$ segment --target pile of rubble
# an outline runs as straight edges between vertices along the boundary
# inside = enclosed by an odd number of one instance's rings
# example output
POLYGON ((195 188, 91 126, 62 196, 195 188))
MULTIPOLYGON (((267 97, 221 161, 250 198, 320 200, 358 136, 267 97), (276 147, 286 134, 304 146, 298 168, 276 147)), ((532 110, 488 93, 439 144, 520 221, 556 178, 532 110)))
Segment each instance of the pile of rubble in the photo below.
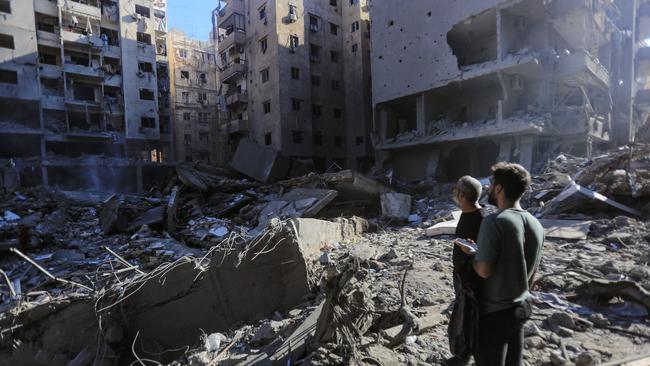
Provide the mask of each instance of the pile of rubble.
MULTIPOLYGON (((387 185, 352 171, 305 175, 284 180, 249 172, 247 179, 232 170, 198 165, 180 164, 166 183, 142 196, 32 189, 7 192, 0 199, 0 365, 174 364, 179 365, 339 365, 437 364, 449 356, 446 338, 449 305, 453 299, 450 255, 458 214, 451 200, 451 185, 425 181, 414 185, 387 185)), ((533 189, 525 198, 526 207, 540 218, 548 236, 534 293, 535 315, 526 328, 526 362, 530 365, 590 365, 649 353, 650 272, 647 251, 650 228, 644 221, 650 200, 650 150, 636 145, 590 160, 563 155, 550 162, 543 173, 535 176, 533 189)), ((267 172, 277 171, 282 159, 276 156, 267 172)))

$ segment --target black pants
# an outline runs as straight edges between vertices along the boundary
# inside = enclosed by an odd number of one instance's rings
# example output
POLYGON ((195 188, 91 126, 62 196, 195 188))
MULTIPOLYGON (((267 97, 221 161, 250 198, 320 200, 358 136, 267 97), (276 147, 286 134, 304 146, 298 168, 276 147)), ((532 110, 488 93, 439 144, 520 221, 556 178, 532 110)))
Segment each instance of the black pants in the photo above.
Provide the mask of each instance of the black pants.
POLYGON ((479 319, 479 337, 477 346, 474 356, 477 366, 518 366, 523 365, 523 349, 524 337, 523 326, 531 314, 531 309, 528 303, 523 304, 506 310, 485 314, 481 314, 479 319))

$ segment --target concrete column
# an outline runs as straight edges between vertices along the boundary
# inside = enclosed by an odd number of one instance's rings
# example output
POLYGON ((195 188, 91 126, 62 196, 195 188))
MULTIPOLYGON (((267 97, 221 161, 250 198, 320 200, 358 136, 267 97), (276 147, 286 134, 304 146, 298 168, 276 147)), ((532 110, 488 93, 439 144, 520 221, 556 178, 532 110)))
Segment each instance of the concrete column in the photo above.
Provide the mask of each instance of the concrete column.
POLYGON ((534 136, 520 136, 519 147, 520 152, 519 159, 519 163, 528 170, 530 171, 532 167, 533 158, 534 140, 534 136))
POLYGON ((417 132, 421 134, 425 134, 426 130, 426 124, 427 116, 426 109, 425 94, 423 93, 416 96, 416 120, 417 132))
POLYGON ((426 170, 426 176, 429 177, 435 177, 436 175, 437 170, 440 158, 440 154, 439 150, 435 149, 433 149, 430 153, 429 159, 426 170))
POLYGON ((499 146, 499 153, 497 158, 497 162, 510 161, 511 157, 512 140, 509 138, 500 141, 499 146))

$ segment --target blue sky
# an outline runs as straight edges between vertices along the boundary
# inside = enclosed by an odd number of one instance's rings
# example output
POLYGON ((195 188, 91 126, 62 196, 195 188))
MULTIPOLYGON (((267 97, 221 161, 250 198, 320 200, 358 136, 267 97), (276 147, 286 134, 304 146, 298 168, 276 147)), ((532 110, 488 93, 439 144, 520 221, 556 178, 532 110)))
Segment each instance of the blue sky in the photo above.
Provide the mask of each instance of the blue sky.
POLYGON ((184 31, 191 37, 202 40, 207 40, 212 27, 211 18, 211 13, 217 4, 217 0, 168 0, 169 29, 176 28, 184 31))

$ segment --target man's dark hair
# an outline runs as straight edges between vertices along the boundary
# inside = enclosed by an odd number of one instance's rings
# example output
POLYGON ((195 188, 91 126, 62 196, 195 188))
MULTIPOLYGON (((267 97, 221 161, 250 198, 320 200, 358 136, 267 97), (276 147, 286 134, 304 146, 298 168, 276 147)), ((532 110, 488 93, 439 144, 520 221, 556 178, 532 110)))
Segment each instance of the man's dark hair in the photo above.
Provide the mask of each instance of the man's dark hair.
POLYGON ((491 169, 493 173, 493 184, 503 186, 505 197, 510 200, 515 201, 521 198, 525 191, 530 187, 531 181, 531 177, 528 171, 524 167, 519 164, 511 163, 501 162, 492 166, 491 169))
POLYGON ((478 201, 481 195, 482 189, 481 183, 476 179, 470 176, 462 176, 457 182, 457 188, 459 192, 461 192, 467 201, 472 204, 478 201))

